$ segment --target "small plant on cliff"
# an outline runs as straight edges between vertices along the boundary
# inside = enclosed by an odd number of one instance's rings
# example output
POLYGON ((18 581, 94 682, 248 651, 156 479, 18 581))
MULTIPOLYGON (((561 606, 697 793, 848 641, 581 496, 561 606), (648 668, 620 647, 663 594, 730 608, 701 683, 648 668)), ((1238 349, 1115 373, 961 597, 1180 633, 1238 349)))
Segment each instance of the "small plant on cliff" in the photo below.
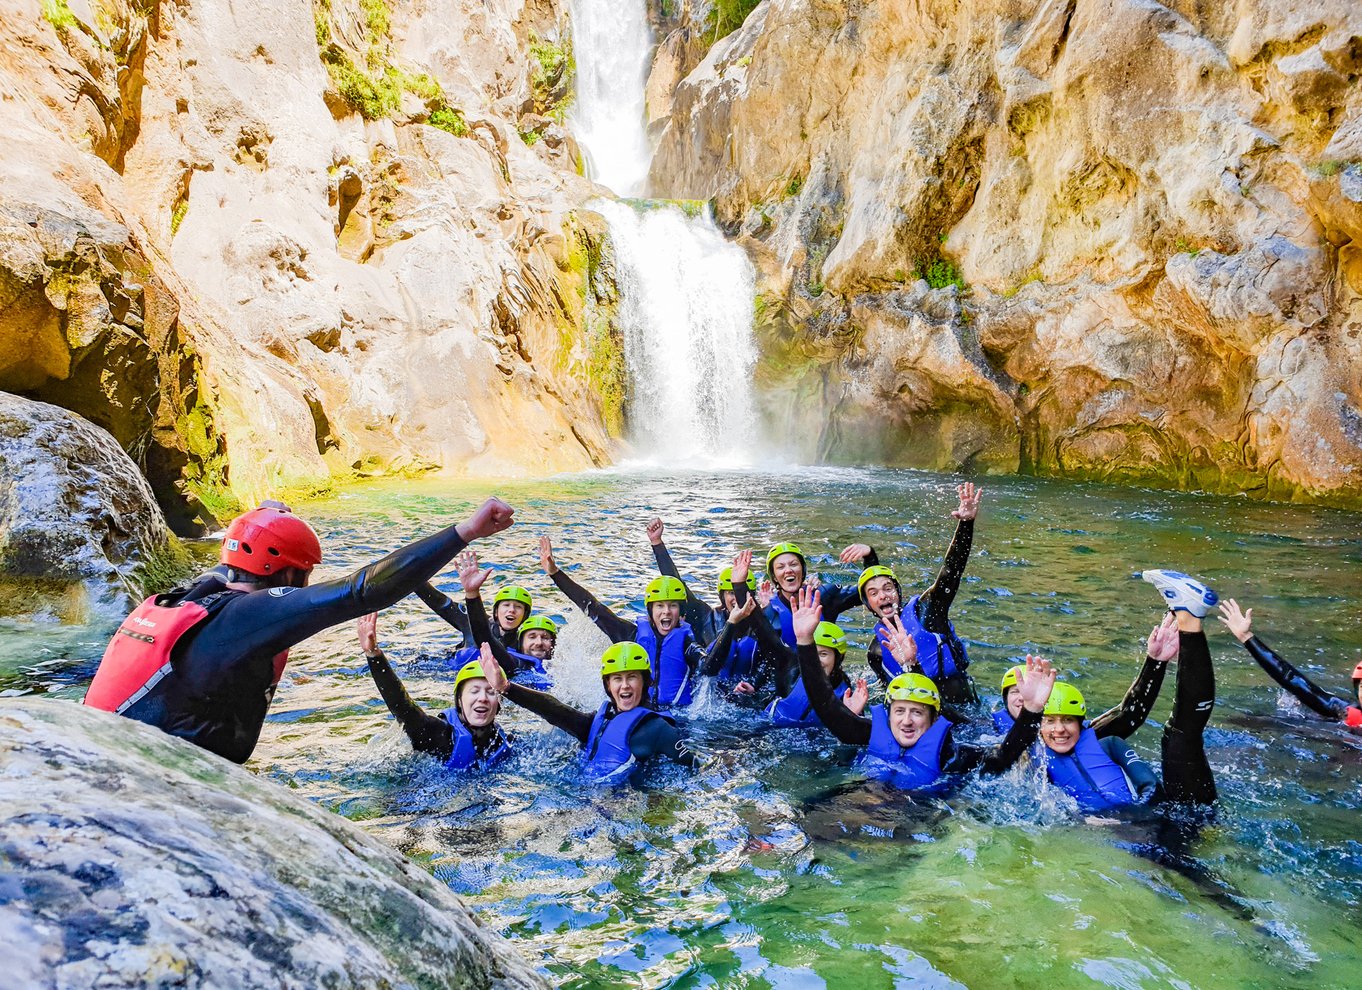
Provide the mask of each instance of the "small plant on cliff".
POLYGON ((955 265, 946 259, 938 257, 919 267, 914 273, 915 277, 925 280, 931 289, 940 289, 952 285, 956 286, 958 291, 963 293, 967 288, 965 281, 955 265))
POLYGON ((189 204, 187 198, 178 201, 172 209, 171 220, 171 229, 172 237, 177 233, 187 213, 189 204))
POLYGON ((784 191, 786 198, 791 198, 798 195, 802 189, 803 183, 803 178, 799 176, 793 176, 788 181, 784 191))
POLYGON ((68 5, 67 0, 42 0, 42 15, 57 31, 66 31, 77 27, 77 19, 68 5))
POLYGON ((469 128, 466 120, 461 112, 446 105, 433 110, 427 120, 430 125, 445 131, 457 137, 464 137, 468 135, 469 128))
POLYGON ((711 45, 741 27, 747 17, 759 4, 761 0, 715 0, 706 19, 706 32, 710 37, 711 45))
POLYGON ((539 38, 531 33, 530 44, 530 53, 536 63, 531 78, 531 85, 535 111, 563 125, 567 111, 571 104, 573 95, 572 80, 577 70, 570 39, 559 42, 539 38))

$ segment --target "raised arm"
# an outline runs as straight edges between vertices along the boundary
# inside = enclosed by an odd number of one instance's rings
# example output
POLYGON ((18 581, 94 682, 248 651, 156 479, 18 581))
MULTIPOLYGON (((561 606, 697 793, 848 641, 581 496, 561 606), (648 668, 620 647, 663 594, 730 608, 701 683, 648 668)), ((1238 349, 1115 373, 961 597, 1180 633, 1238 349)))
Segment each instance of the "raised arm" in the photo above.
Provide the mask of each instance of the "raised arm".
POLYGON ((556 564, 550 539, 545 536, 540 538, 540 558, 543 569, 559 589, 613 642, 626 642, 634 639, 635 627, 633 623, 622 619, 601 603, 590 593, 570 579, 556 564))
POLYGON ((1169 662, 1177 657, 1179 639, 1175 616, 1170 611, 1148 637, 1146 657, 1136 677, 1120 703, 1092 720, 1091 725, 1098 738, 1114 737, 1127 738, 1145 722, 1158 696, 1169 662))
MULTIPOLYGON (((842 613, 861 603, 859 586, 854 582, 848 585, 827 585, 822 588, 822 603, 823 613, 832 621, 842 613)), ((878 565, 879 560, 874 548, 866 544, 852 544, 842 550, 838 558, 845 564, 855 563, 862 568, 878 565)))
POLYGON ((681 576, 671 555, 663 540, 664 524, 660 518, 654 518, 647 526, 646 531, 652 548, 659 573, 681 580, 687 596, 682 609, 683 618, 696 630, 697 635, 712 624, 715 611, 711 606, 693 593, 688 583, 681 576))
POLYGON ((951 754, 944 759, 943 768, 949 772, 964 772, 977 767, 984 774, 1000 774, 1011 768, 1036 740, 1045 704, 1048 699, 1058 673, 1048 660, 1028 654, 1025 659, 1025 669, 1019 672, 1015 690, 1020 691, 1024 707, 1002 742, 995 747, 981 747, 973 745, 955 745, 951 754))
POLYGON ((868 745, 871 737, 872 720, 851 712, 834 693, 834 689, 819 660, 813 636, 822 615, 819 592, 803 588, 798 593, 797 607, 792 614, 797 643, 796 650, 800 672, 808 698, 823 725, 842 742, 857 745, 868 745))
POLYGON ((411 699, 402 682, 376 643, 376 613, 360 617, 357 621, 357 635, 371 675, 387 708, 408 737, 415 751, 447 758, 452 751, 452 730, 450 725, 441 718, 430 715, 411 699))
POLYGON ((970 482, 956 487, 960 505, 950 514, 957 520, 956 529, 942 566, 934 582, 919 598, 920 614, 923 625, 930 631, 940 633, 948 632, 948 613, 958 592, 971 551, 974 528, 982 492, 970 482))
POLYGON ((447 595, 435 588, 431 583, 427 582, 417 587, 415 593, 427 607, 451 626, 459 631, 463 637, 463 646, 471 645, 473 637, 466 610, 463 605, 455 602, 447 595))
POLYGON ((1229 599, 1220 604, 1220 621, 1226 625, 1264 671, 1280 686, 1313 712, 1329 720, 1346 721, 1351 703, 1326 691, 1314 683, 1257 637, 1251 630, 1252 609, 1241 611, 1235 600, 1229 599))
POLYGON ((731 612, 721 633, 706 650, 699 672, 705 676, 715 676, 723 666, 738 634, 739 627, 749 624, 752 614, 755 610, 756 600, 749 597, 747 603, 731 612))

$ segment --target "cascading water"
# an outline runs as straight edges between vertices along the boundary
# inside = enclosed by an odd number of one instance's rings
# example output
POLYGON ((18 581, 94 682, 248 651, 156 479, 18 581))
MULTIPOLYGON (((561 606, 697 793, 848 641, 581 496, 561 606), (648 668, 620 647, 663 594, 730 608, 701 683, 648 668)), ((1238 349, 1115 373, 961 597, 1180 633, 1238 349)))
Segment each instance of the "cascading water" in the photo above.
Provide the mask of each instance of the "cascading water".
POLYGON ((653 40, 646 16, 645 0, 574 0, 569 4, 575 61, 577 68, 575 100, 570 115, 570 126, 586 154, 592 178, 621 195, 630 196, 642 193, 651 161, 651 151, 645 132, 645 86, 653 40))
POLYGON ((691 218, 675 207, 638 210, 620 203, 601 203, 596 206, 607 218, 616 255, 616 277, 620 290, 619 320, 623 330, 630 385, 630 424, 634 442, 645 459, 673 464, 741 465, 756 422, 750 384, 757 355, 752 333, 754 270, 743 250, 726 241, 708 217, 691 218))
MULTIPOLYGON (((738 465, 749 462, 756 422, 750 382, 757 355, 752 333, 755 274, 744 251, 725 240, 708 215, 691 216, 677 208, 654 202, 639 210, 617 203, 596 204, 609 223, 620 291, 619 317, 624 336, 629 380, 628 415, 633 442, 645 460, 671 464, 738 465)), ((645 131, 645 85, 652 45, 644 0, 572 0, 570 7, 577 72, 576 99, 570 123, 586 154, 593 178, 622 196, 638 195, 646 181, 652 155, 645 131)))

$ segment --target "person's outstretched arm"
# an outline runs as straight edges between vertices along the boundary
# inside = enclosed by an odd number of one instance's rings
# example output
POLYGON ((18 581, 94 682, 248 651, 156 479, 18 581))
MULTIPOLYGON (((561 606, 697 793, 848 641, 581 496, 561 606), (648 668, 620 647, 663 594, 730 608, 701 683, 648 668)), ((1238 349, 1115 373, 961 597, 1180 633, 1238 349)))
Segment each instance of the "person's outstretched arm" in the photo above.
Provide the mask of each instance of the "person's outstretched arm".
POLYGON ((1049 661, 1041 657, 1026 655, 1025 669, 1020 672, 1015 690, 1021 692, 1023 708, 1001 743, 994 747, 982 747, 975 745, 954 745, 950 755, 943 754, 943 769, 947 772, 966 772, 977 767, 984 774, 1000 774, 1012 767, 1036 740, 1044 708, 1057 677, 1057 671, 1049 661))
MULTIPOLYGON (((823 588, 821 604, 824 616, 830 621, 834 621, 840 614, 861 603, 860 590, 857 582, 847 585, 828 585, 823 588)), ((877 552, 871 546, 864 544, 852 544, 842 550, 839 558, 843 564, 857 563, 862 569, 879 564, 877 552)))
POLYGON ((1328 692, 1314 683, 1257 637, 1251 630, 1252 609, 1241 611, 1235 600, 1231 599, 1221 603, 1219 620, 1227 626, 1259 665, 1278 685, 1296 698, 1303 705, 1321 717, 1335 721, 1347 721, 1351 703, 1328 692))
POLYGON ((466 601, 466 615, 470 629, 470 642, 481 646, 486 643, 491 649, 494 657, 508 675, 512 676, 523 665, 510 652, 500 637, 494 634, 480 595, 481 588, 491 573, 490 568, 481 568, 475 551, 467 550, 460 554, 455 560, 466 601))
POLYGON ((427 607, 451 626, 459 631, 463 638, 461 646, 472 646, 473 638, 467 612, 464 606, 455 602, 447 595, 435 588, 431 583, 427 582, 417 587, 415 593, 427 607))
POLYGON ((1177 656, 1179 643, 1178 633, 1175 616, 1171 612, 1166 614, 1162 623, 1152 631, 1147 641, 1146 657, 1137 676, 1120 703, 1092 720, 1091 727, 1099 738, 1114 737, 1127 738, 1145 722, 1159 694, 1169 662, 1177 656))
POLYGON ((872 720, 851 712, 835 694, 831 683, 819 660, 816 647, 812 643, 806 644, 800 643, 796 649, 800 675, 804 682, 806 693, 814 710, 822 723, 836 738, 845 743, 864 746, 870 744, 872 720))
POLYGON ((338 623, 352 620, 394 604, 431 578, 471 540, 499 533, 513 524, 513 510, 499 499, 488 499, 468 520, 401 548, 343 578, 299 588, 273 588, 267 593, 241 594, 226 605, 216 621, 204 624, 190 640, 177 675, 193 693, 214 693, 222 677, 235 673, 242 658, 269 666, 270 657, 338 623))
POLYGON ((982 491, 969 482, 957 487, 959 505, 952 513, 952 517, 958 520, 955 532, 939 573, 933 584, 919 598, 919 614, 924 628, 942 635, 949 632, 949 611, 959 590, 972 548, 972 539, 982 491))
POLYGON ((541 564, 546 574, 565 595, 614 643, 632 641, 636 631, 634 623, 622 619, 605 606, 590 593, 570 579, 557 565, 553 555, 552 544, 548 537, 540 537, 540 554, 541 564))
POLYGON ((682 608, 683 618, 696 630, 697 635, 717 624, 714 618, 715 610, 692 592, 688 583, 681 576, 678 569, 663 540, 664 525, 659 518, 654 518, 648 525, 646 531, 650 541, 658 570, 661 575, 674 577, 682 581, 687 596, 682 608))
POLYGON ((431 754, 446 760, 452 752, 453 740, 452 728, 444 719, 430 715, 411 699, 404 685, 377 644, 377 614, 371 614, 359 618, 357 632, 361 649, 366 659, 369 671, 387 708, 404 731, 416 752, 431 754))
POLYGON ((595 714, 583 712, 562 702, 550 694, 510 681, 502 690, 508 699, 539 716, 552 725, 569 733, 583 746, 587 743, 595 714))

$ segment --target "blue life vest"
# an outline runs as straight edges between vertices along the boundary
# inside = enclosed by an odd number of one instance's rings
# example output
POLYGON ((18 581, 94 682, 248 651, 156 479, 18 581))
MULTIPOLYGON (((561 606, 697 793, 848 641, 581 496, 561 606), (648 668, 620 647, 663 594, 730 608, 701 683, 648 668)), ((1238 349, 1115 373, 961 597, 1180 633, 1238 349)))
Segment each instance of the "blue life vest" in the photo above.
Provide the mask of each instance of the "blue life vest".
MULTIPOLYGON (((767 714, 775 727, 818 727, 822 724, 808 697, 802 676, 796 681, 789 694, 783 698, 777 698, 767 709, 767 714)), ((835 695, 839 700, 843 698, 849 686, 845 680, 835 687, 835 695)))
MULTIPOLYGON (((796 637, 793 629, 792 610, 781 594, 776 593, 764 611, 768 622, 790 648, 795 649, 797 645, 796 637)), ((830 594, 841 590, 836 584, 826 583, 820 586, 820 599, 826 602, 830 594)), ((823 617, 825 621, 834 622, 838 614, 830 611, 825 604, 823 617)))
POLYGON ((480 647, 475 645, 459 648, 447 662, 450 668, 457 671, 469 662, 480 659, 480 647))
POLYGON ((953 726, 949 719, 939 716, 911 747, 904 748, 894 737, 890 727, 888 709, 885 704, 878 704, 872 711, 872 726, 870 742, 856 763, 869 775, 897 787, 908 790, 937 790, 945 783, 941 767, 941 752, 953 726))
POLYGON ((756 637, 748 636, 736 640, 731 645, 725 662, 715 676, 723 684, 734 684, 751 678, 753 673, 756 644, 756 637))
POLYGON ((1001 709, 997 710, 992 713, 992 722, 994 727, 997 732, 1004 734, 1010 731, 1015 721, 1005 706, 1001 709))
MULTIPOLYGON (((905 630, 913 639, 917 648, 917 662, 925 675, 935 681, 952 676, 964 670, 969 663, 963 652, 963 646, 955 636, 953 625, 948 623, 951 631, 950 636, 944 636, 925 629, 915 613, 920 596, 915 596, 900 610, 900 619, 905 630), (962 650, 960 657, 955 656, 957 644, 962 650)), ((876 625, 874 633, 875 640, 880 646, 884 668, 890 679, 905 672, 879 636, 887 630, 881 621, 876 625)))
POLYGON ((546 690, 553 687, 553 681, 546 671, 543 661, 530 655, 508 647, 507 653, 517 661, 518 666, 515 673, 511 679, 525 686, 540 690, 546 690))
POLYGON ((1038 753, 1045 758, 1049 779, 1076 799, 1083 811, 1098 811, 1135 803, 1136 799, 1122 767, 1111 758, 1092 729, 1085 726, 1072 752, 1062 755, 1056 754, 1042 743, 1036 743, 1038 753))
POLYGON ((496 740, 485 757, 479 759, 475 742, 471 733, 460 717, 457 708, 452 707, 441 712, 440 716, 452 729, 453 749, 445 764, 448 769, 463 770, 476 766, 486 769, 511 754, 510 744, 502 730, 494 725, 496 740))
POLYGON ((639 724, 651 717, 663 718, 675 725, 674 721, 651 708, 639 706, 629 711, 608 716, 613 704, 609 701, 605 701, 594 717, 583 753, 583 758, 588 774, 598 779, 611 777, 633 759, 629 743, 630 737, 639 724))
POLYGON ((651 663, 652 684, 649 695, 659 706, 682 707, 691 704, 693 696, 690 670, 686 662, 686 646, 695 640, 690 625, 683 621, 661 641, 660 650, 656 632, 647 616, 637 618, 635 641, 648 652, 651 663))

